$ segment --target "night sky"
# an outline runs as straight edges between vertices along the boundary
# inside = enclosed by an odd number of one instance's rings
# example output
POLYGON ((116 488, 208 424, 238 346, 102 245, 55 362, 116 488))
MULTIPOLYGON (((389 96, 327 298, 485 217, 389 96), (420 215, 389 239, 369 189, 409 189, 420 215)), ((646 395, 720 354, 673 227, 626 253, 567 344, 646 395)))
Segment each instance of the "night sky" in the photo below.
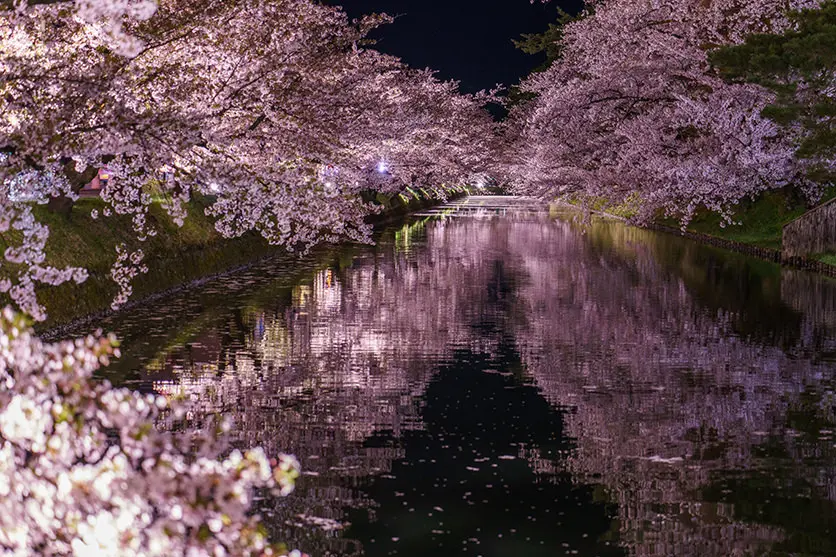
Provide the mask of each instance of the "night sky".
POLYGON ((400 17, 392 24, 382 28, 373 35, 378 40, 377 49, 401 57, 411 66, 420 68, 429 67, 438 71, 439 78, 460 80, 462 90, 469 92, 490 88, 499 83, 512 86, 543 61, 545 57, 528 55, 516 49, 511 41, 524 33, 538 33, 544 31, 550 22, 556 21, 558 6, 572 13, 579 11, 582 4, 581 0, 553 0, 545 5, 537 0, 532 4, 527 0, 328 0, 328 4, 341 5, 352 18, 368 13, 383 12, 400 17))

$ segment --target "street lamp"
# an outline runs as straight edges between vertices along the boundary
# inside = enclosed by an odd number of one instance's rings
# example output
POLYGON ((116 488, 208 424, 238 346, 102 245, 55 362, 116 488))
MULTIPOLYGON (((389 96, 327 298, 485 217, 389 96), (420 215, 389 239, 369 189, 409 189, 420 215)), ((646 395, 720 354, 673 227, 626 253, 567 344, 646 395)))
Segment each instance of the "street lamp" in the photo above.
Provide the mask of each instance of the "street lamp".
POLYGON ((107 185, 110 178, 111 173, 109 169, 105 167, 100 169, 98 175, 99 180, 99 184, 101 188, 105 188, 107 185))

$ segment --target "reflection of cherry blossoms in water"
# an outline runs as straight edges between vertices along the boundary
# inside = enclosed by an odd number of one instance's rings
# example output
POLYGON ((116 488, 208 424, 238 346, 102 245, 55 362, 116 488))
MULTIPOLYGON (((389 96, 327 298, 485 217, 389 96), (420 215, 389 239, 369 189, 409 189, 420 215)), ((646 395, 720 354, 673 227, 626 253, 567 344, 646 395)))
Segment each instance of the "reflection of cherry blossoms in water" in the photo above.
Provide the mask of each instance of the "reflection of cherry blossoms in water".
POLYGON ((774 267, 666 236, 598 221, 581 225, 494 203, 462 206, 442 220, 426 214, 381 236, 376 247, 355 250, 353 258, 311 263, 301 278, 279 278, 285 265, 270 262, 144 314, 135 312, 122 328, 128 354, 141 354, 142 386, 191 396, 198 412, 222 412, 235 418, 239 444, 299 455, 306 473, 291 499, 263 501, 277 537, 315 554, 417 555, 465 548, 537 555, 538 550, 615 556, 619 540, 634 555, 740 555, 760 550, 828 554, 836 500, 833 427, 834 288, 819 279, 781 273, 774 267))
MULTIPOLYGON (((241 446, 260 445, 266 449, 291 451, 302 461, 305 476, 292 500, 282 501, 279 511, 292 527, 275 533, 278 538, 301 535, 293 526, 304 524, 336 529, 344 522, 343 507, 369 506, 350 478, 390 472, 391 462, 405 455, 398 447, 364 447, 361 443, 376 433, 388 432, 399 438, 406 431, 423 429, 420 398, 440 363, 450 360, 454 351, 467 350, 482 354, 492 354, 498 342, 496 332, 475 330, 474 323, 492 321, 500 311, 484 298, 503 294, 490 286, 495 273, 494 262, 505 250, 505 236, 474 222, 432 225, 430 235, 425 237, 421 223, 398 231, 392 243, 359 255, 349 269, 327 268, 316 272, 313 278, 288 290, 273 308, 244 309, 218 326, 200 332, 190 341, 188 353, 175 350, 148 375, 156 391, 188 395, 201 413, 221 412, 234 418, 241 446)), ((332 549, 346 550, 339 542, 332 549)))
MULTIPOLYGON (((741 555, 794 544, 810 533, 786 531, 781 516, 767 516, 776 506, 796 500, 796 511, 825 512, 830 525, 836 505, 836 452, 829 424, 833 424, 833 365, 797 355, 794 350, 742 337, 734 327, 736 307, 707 309, 691 294, 687 277, 665 268, 663 255, 646 233, 598 222, 588 232, 591 242, 562 226, 515 234, 512 252, 537 244, 538 251, 529 250, 525 263, 530 280, 518 299, 526 308, 527 320, 515 333, 525 363, 545 395, 553 404, 573 408, 568 429, 579 445, 569 462, 582 477, 598 477, 618 503, 623 542, 637 555, 741 555), (791 419, 803 407, 810 427, 804 432, 791 419), (797 501, 808 497, 817 502, 806 505, 797 501), (603 239, 604 249, 589 248, 603 239)), ((738 286, 720 283, 717 288, 734 290, 738 286)))

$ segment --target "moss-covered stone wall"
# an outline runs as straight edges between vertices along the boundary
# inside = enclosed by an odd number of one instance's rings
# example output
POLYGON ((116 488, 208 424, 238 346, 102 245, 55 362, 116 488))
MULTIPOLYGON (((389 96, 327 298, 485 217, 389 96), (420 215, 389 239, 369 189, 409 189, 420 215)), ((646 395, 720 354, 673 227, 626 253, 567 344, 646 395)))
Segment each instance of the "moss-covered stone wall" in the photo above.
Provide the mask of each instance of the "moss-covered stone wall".
POLYGON ((832 253, 836 252, 836 198, 835 198, 806 213, 784 226, 782 242, 782 254, 784 258, 801 257, 817 254, 832 253))

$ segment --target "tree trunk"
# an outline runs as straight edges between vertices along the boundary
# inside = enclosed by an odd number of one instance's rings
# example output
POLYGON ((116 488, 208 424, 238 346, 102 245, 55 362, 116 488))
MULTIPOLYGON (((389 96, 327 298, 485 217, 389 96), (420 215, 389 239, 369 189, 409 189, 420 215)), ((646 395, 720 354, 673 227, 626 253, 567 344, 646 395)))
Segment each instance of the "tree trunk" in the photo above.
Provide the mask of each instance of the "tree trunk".
MULTIPOLYGON (((75 168, 75 163, 72 159, 65 162, 63 170, 65 175, 71 186, 72 191, 77 194, 83 187, 97 176, 99 168, 93 166, 89 166, 82 172, 77 172, 75 168)), ((74 203, 73 199, 64 195, 51 197, 47 204, 48 211, 70 217, 74 203)))
POLYGON ((66 217, 70 217, 74 203, 72 199, 64 195, 56 197, 51 197, 46 206, 50 212, 62 215, 66 217))

